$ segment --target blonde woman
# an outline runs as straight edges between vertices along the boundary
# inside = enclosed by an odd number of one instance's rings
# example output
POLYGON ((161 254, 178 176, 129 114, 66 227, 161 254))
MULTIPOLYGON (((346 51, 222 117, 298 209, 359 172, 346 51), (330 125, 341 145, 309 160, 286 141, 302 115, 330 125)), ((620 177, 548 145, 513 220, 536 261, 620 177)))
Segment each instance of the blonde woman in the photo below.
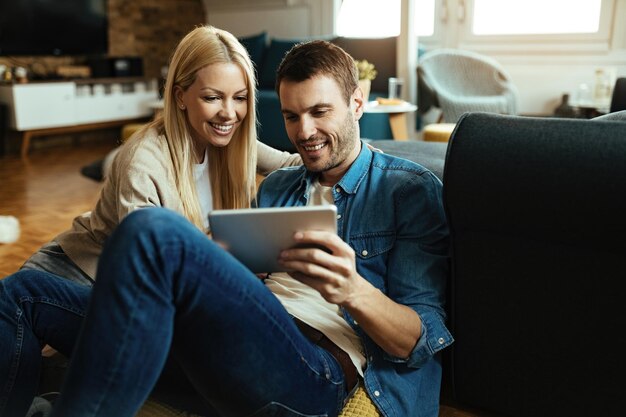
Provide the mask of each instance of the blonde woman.
POLYGON ((0 349, 0 415, 25 415, 37 389, 42 343, 46 343, 66 356, 70 355, 85 313, 101 252, 106 240, 122 219, 135 210, 150 207, 165 207, 181 214, 198 228, 206 232, 208 212, 215 208, 235 208, 248 207, 255 192, 255 177, 257 165, 257 149, 260 169, 267 171, 289 164, 300 164, 300 157, 276 151, 258 144, 256 136, 255 99, 255 78, 252 64, 245 49, 231 33, 204 25, 193 30, 183 38, 173 53, 165 86, 163 115, 136 133, 120 150, 116 157, 95 208, 75 219, 71 228, 48 243, 27 261, 20 271, 0 281, 0 338, 5 349, 0 349), (22 311, 34 311, 41 334, 24 322, 31 317, 22 311))
POLYGON ((162 206, 182 214, 200 229, 207 228, 207 214, 211 209, 248 207, 254 194, 258 152, 258 170, 265 174, 283 166, 302 164, 299 156, 275 150, 257 141, 255 109, 255 77, 252 64, 245 49, 231 33, 205 25, 193 30, 182 39, 171 58, 164 94, 164 110, 161 116, 138 131, 119 151, 112 165, 98 202, 93 210, 76 218, 71 228, 45 245, 25 263, 22 269, 36 269, 46 271, 88 285, 93 283, 103 243, 123 218, 132 211, 145 207, 162 206))

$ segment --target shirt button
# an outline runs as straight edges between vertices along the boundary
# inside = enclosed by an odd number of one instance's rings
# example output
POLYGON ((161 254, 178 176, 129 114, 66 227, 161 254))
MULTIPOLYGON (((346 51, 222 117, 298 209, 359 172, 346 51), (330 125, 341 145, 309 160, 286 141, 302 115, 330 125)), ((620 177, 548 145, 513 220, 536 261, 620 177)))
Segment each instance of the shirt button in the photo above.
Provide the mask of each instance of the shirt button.
POLYGON ((369 359, 370 362, 373 362, 374 361, 374 357, 372 356, 370 356, 369 359))
POLYGON ((438 341, 439 344, 441 345, 445 343, 445 342, 444 338, 439 338, 438 341))
POLYGON ((355 320, 353 320, 353 323, 356 325, 358 325, 358 322, 355 320))
POLYGON ((362 256, 366 256, 368 255, 368 251, 366 250, 364 250, 361 252, 362 256))
POLYGON ((374 396, 377 397, 381 396, 380 395, 380 392, 377 390, 374 391, 374 396))
POLYGON ((341 217, 341 214, 337 214, 337 218, 336 216, 337 219, 341 219, 342 215, 341 217))
POLYGON ((341 191, 339 187, 335 187, 335 191, 338 193, 342 192, 341 191))

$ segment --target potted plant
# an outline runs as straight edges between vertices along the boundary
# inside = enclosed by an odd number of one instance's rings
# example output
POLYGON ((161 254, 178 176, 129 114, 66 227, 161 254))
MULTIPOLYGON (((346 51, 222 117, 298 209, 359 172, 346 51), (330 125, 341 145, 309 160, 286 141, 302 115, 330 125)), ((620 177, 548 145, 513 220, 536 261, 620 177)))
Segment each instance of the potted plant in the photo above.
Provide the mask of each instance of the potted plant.
POLYGON ((357 68, 359 77, 359 86, 363 92, 364 98, 367 102, 369 99, 369 95, 371 87, 371 81, 376 78, 377 72, 374 65, 366 60, 355 60, 355 64, 357 68))

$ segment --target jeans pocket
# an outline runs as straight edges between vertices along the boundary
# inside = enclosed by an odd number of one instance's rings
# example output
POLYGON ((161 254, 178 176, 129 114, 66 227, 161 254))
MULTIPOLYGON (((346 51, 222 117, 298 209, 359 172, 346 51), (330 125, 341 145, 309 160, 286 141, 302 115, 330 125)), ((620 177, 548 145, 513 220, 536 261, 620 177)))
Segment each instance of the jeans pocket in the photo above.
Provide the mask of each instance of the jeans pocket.
POLYGON ((252 414, 247 417, 327 417, 329 414, 304 414, 294 410, 280 403, 276 402, 270 402, 252 414))

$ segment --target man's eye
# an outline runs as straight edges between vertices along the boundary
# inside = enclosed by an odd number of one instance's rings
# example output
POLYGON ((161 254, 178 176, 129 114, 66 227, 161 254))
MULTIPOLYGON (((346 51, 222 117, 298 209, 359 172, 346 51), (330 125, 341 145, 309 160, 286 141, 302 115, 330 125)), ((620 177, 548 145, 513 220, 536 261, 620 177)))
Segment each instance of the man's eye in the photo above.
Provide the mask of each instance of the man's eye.
POLYGON ((293 121, 297 120, 297 116, 295 115, 284 115, 284 119, 288 121, 293 121))
POLYGON ((312 114, 316 117, 323 117, 327 112, 324 110, 318 110, 320 111, 316 111, 312 114))

